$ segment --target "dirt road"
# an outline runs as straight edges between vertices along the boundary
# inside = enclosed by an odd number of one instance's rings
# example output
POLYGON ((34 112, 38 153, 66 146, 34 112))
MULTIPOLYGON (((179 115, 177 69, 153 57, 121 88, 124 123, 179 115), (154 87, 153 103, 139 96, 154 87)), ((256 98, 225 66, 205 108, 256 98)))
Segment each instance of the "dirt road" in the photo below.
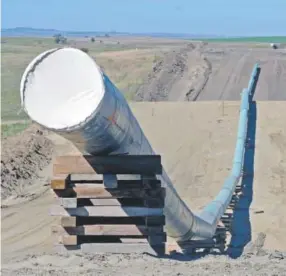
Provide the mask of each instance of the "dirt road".
MULTIPOLYGON (((170 272, 174 275, 189 275, 191 269, 193 275, 221 275, 225 274, 240 275, 247 269, 249 275, 273 274, 283 275, 286 267, 286 256, 281 252, 286 251, 286 239, 284 234, 286 226, 284 212, 286 201, 286 162, 285 106, 284 102, 258 102, 254 110, 253 127, 256 138, 254 160, 253 177, 243 181, 252 181, 248 185, 251 189, 247 191, 241 203, 244 207, 237 215, 233 230, 237 239, 233 241, 240 250, 246 247, 241 259, 234 261, 225 256, 210 256, 197 261, 187 262, 188 257, 174 256, 174 259, 158 259, 141 255, 61 256, 54 254, 52 248, 53 240, 50 234, 50 226, 57 221, 48 215, 48 209, 53 200, 49 192, 44 193, 36 199, 7 208, 2 209, 2 259, 3 275, 54 275, 73 275, 115 275, 120 267, 120 275, 140 275, 144 269, 146 275, 165 275, 170 272), (247 249, 246 244, 259 238, 261 232, 264 237, 259 257, 247 249), (245 223, 241 233, 241 218, 245 223)), ((182 198, 193 211, 198 211, 217 194, 229 172, 233 155, 238 120, 239 102, 204 102, 186 103, 135 103, 131 106, 145 133, 156 151, 162 155, 163 164, 172 181, 182 198)), ((53 135, 49 137, 57 144, 55 151, 59 154, 77 152, 74 148, 64 140, 53 135)))
POLYGON ((202 44, 198 43, 184 48, 179 51, 170 52, 164 59, 154 66, 154 69, 145 84, 139 90, 134 100, 143 101, 174 101, 229 100, 239 100, 242 89, 247 87, 251 73, 255 63, 259 63, 262 69, 254 100, 286 100, 286 49, 281 49, 275 50, 265 47, 261 47, 244 44, 237 45, 219 44, 202 44))
POLYGON ((204 54, 212 65, 212 73, 210 76, 206 86, 201 92, 196 100, 239 100, 242 89, 247 87, 254 63, 259 63, 261 67, 261 72, 255 95, 253 100, 286 100, 286 91, 285 87, 286 79, 286 53, 285 49, 275 51, 271 49, 249 48, 229 49, 226 47, 219 47, 211 49, 205 49, 204 54))

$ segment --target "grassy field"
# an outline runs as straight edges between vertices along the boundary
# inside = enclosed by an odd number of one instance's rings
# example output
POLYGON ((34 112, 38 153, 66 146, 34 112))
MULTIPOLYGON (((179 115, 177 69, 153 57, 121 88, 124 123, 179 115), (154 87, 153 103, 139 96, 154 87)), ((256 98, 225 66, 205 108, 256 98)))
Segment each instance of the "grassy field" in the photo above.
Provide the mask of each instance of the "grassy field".
POLYGON ((222 38, 206 39, 202 39, 203 41, 212 42, 224 42, 229 43, 233 42, 250 43, 286 43, 286 36, 270 36, 266 37, 244 37, 226 38, 222 38))
MULTIPOLYGON (((124 94, 127 99, 131 100, 135 92, 142 83, 152 69, 153 64, 157 58, 160 58, 150 46, 146 45, 139 45, 129 44, 125 41, 121 43, 117 41, 113 41, 107 42, 98 40, 93 42, 87 39, 74 39, 68 41, 67 46, 88 49, 88 53, 95 58, 99 65, 102 66, 111 79, 124 94)), ((3 37, 1 42, 2 62, 2 84, 1 117, 3 121, 12 120, 18 120, 25 119, 26 115, 21 111, 19 90, 21 77, 26 67, 32 59, 42 52, 51 48, 60 47, 55 42, 53 38, 7 38, 3 37)), ((14 126, 17 128, 23 126, 14 126)))
POLYGON ((27 120, 22 122, 5 123, 1 124, 1 137, 3 138, 16 135, 17 134, 21 132, 27 128, 31 123, 31 122, 27 120))

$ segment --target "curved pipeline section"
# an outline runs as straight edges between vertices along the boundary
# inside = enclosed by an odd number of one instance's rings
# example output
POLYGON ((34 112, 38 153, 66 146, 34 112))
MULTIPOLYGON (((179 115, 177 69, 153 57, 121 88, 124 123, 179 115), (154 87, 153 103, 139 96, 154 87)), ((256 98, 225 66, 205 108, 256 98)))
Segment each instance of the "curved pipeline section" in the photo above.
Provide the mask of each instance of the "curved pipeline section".
MULTIPOLYGON (((82 151, 94 155, 135 154, 140 155, 155 154, 126 101, 120 92, 96 64, 94 60, 85 53, 77 49, 68 48, 53 49, 43 53, 34 59, 28 66, 23 75, 20 86, 22 107, 33 121, 48 129, 56 132, 70 140, 82 151)), ((183 241, 195 238, 203 239, 213 237, 217 223, 230 201, 234 188, 240 177, 243 159, 247 122, 249 89, 243 91, 242 96, 238 137, 232 172, 217 197, 205 208, 200 216, 194 215, 180 198, 165 171, 160 177, 163 184, 166 188, 166 198, 164 211, 166 218, 166 230, 168 235, 179 241, 183 241)))
POLYGON ((231 200, 233 194, 236 186, 240 180, 243 168, 245 148, 247 134, 249 103, 251 97, 254 93, 256 83, 258 79, 260 71, 259 65, 255 63, 249 83, 249 84, 247 89, 243 89, 241 96, 241 100, 239 121, 236 146, 233 161, 232 170, 230 175, 225 181, 223 186, 221 190, 214 200, 207 205, 203 210, 199 217, 209 224, 211 231, 210 238, 214 235, 218 221, 224 213, 231 200))
POLYGON ((242 93, 242 98, 240 110, 239 126, 238 129, 237 140, 233 162, 232 170, 230 175, 226 180, 221 190, 214 200, 205 207, 200 215, 200 217, 210 225, 212 229, 213 235, 215 232, 218 220, 221 218, 230 202, 236 186, 239 182, 242 170, 243 163, 244 157, 244 149, 246 140, 247 126, 249 105, 248 98, 249 94, 247 89, 244 89, 242 93))

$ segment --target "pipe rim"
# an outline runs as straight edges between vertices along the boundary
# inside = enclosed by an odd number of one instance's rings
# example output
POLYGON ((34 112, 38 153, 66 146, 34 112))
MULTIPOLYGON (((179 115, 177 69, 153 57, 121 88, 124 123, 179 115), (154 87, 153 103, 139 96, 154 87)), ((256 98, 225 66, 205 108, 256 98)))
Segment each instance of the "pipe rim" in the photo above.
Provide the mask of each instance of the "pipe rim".
POLYGON ((95 116, 105 94, 104 75, 100 68, 92 58, 84 52, 78 49, 70 47, 64 48, 56 48, 43 52, 32 60, 25 70, 21 80, 20 87, 21 105, 31 120, 51 130, 62 131, 73 130, 78 128, 95 116))

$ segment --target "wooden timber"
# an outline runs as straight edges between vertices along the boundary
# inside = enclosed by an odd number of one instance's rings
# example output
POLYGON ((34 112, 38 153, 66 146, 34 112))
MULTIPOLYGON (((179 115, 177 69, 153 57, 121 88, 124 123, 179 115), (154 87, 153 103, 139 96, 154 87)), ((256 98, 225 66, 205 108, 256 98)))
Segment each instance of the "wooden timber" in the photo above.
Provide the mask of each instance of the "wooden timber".
POLYGON ((165 221, 164 212, 165 188, 161 187, 161 181, 156 177, 162 173, 161 156, 123 156, 58 156, 54 163, 54 176, 50 183, 56 199, 56 205, 51 206, 50 215, 61 217, 60 224, 52 226, 52 233, 56 238, 56 248, 60 251, 79 250, 85 252, 102 253, 107 252, 114 253, 151 252, 159 254, 165 254, 166 234, 164 230, 165 221))

